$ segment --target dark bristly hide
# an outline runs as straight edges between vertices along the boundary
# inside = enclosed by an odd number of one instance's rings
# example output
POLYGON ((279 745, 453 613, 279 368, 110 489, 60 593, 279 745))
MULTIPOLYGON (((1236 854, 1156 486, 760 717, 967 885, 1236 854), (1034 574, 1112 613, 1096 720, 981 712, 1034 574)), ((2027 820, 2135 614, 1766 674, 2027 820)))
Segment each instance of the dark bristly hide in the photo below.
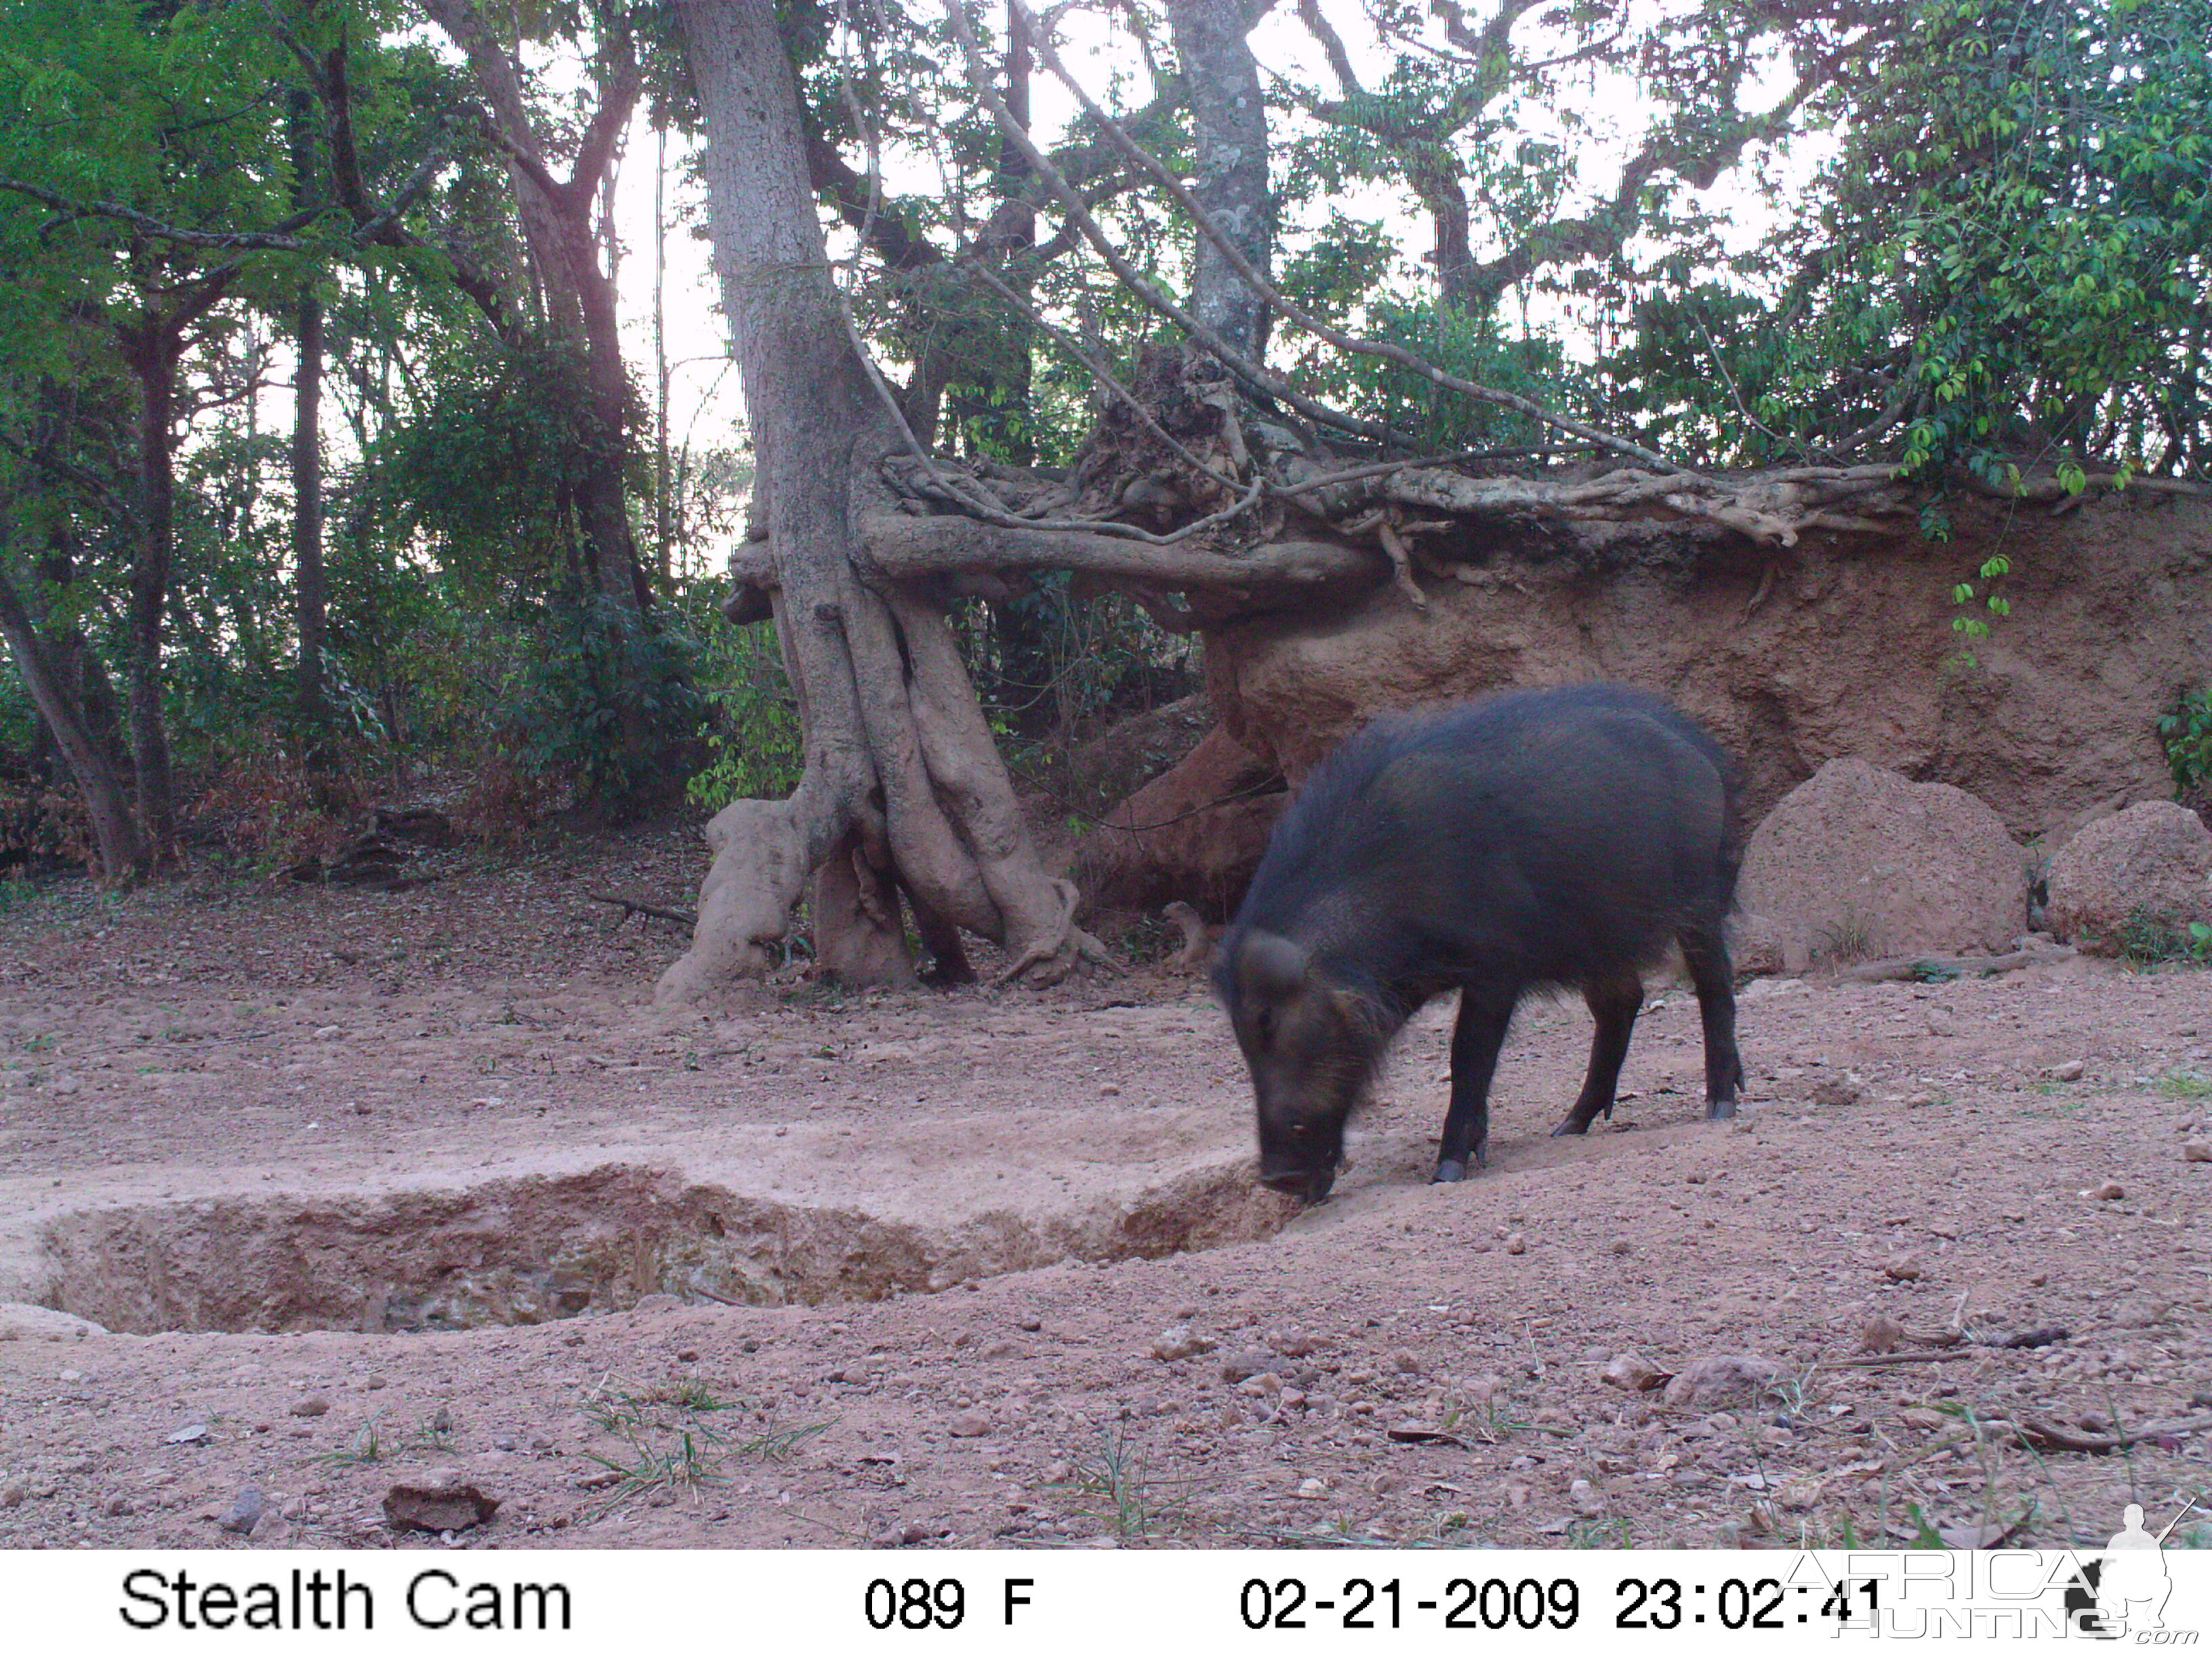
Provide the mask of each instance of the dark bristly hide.
POLYGON ((1456 1181, 1485 1159, 1490 1083, 1515 1006, 1528 989, 1579 988, 1596 1020, 1589 1066, 1582 1092, 1555 1133, 1579 1133, 1610 1109, 1648 971, 1678 945, 1699 994, 1711 1117, 1731 1116, 1741 1078, 1725 929, 1741 855, 1734 765, 1711 738, 1663 698, 1625 687, 1590 685, 1503 695, 1478 703, 1376 721, 1319 767, 1284 818, 1215 959, 1213 978, 1255 1080, 1262 1180, 1316 1202, 1327 1196, 1341 1159, 1345 1125, 1397 1030, 1433 996, 1460 990, 1449 1101, 1434 1180, 1456 1181))

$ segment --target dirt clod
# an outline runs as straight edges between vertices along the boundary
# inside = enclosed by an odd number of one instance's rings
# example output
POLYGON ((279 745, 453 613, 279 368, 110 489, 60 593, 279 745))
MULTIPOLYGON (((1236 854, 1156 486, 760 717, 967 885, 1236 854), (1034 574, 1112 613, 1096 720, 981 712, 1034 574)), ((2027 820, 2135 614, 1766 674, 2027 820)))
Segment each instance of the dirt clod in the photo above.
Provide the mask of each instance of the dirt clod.
POLYGON ((1608 1385, 1632 1393, 1652 1391, 1663 1387, 1670 1375, 1638 1353, 1626 1352, 1612 1358, 1601 1374, 1601 1380, 1608 1385))
POLYGON ((240 1534, 250 1534, 268 1506, 267 1500, 258 1488, 248 1486, 239 1492, 218 1516, 217 1523, 223 1530, 240 1534))
POLYGON ((1706 1357, 1691 1360, 1666 1386, 1662 1398, 1668 1406, 1680 1407, 1719 1404, 1753 1397, 1772 1383, 1778 1370, 1773 1364, 1756 1356, 1739 1354, 1706 1357))
POLYGON ((465 1530, 489 1522, 503 1500, 488 1495, 454 1472, 440 1471, 420 1479, 393 1483, 382 1499, 386 1519, 397 1529, 442 1533, 465 1530))
POLYGON ((1857 1344, 1857 1351, 1863 1354, 1878 1355, 1893 1352, 1905 1344, 1906 1334, 1904 1327, 1888 1316, 1878 1313, 1866 1322, 1862 1328, 1857 1344))

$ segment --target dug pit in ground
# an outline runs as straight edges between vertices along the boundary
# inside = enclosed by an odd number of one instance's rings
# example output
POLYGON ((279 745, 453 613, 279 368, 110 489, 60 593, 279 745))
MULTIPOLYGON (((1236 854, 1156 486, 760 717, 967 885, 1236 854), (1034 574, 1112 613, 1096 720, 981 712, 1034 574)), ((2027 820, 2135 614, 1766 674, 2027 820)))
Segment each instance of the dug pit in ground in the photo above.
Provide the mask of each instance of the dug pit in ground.
MULTIPOLYGON (((1165 1255, 1267 1236, 1290 1207, 1251 1183, 1242 1125, 1116 1090, 1103 1101, 981 1115, 957 1096, 908 1104, 858 1133, 860 1100, 816 1096, 796 1123, 775 1109, 761 1121, 739 1094, 715 1120, 653 1141, 627 1134, 618 1159, 594 1152, 501 1150, 504 1130, 479 1114, 434 1158, 399 1172, 374 1157, 191 1170, 142 1167, 55 1185, 48 1179, 0 1181, 0 1301, 35 1302, 120 1331, 413 1331, 525 1323, 635 1307, 641 1300, 732 1306, 868 1300, 1052 1264, 1165 1255)), ((911 1043, 812 1044, 817 1066, 836 1065, 848 1091, 879 1099, 861 1080, 917 1058, 911 1043)), ((1187 1039, 1203 1011, 1174 1007, 1117 1012, 1122 1030, 1187 1039)))

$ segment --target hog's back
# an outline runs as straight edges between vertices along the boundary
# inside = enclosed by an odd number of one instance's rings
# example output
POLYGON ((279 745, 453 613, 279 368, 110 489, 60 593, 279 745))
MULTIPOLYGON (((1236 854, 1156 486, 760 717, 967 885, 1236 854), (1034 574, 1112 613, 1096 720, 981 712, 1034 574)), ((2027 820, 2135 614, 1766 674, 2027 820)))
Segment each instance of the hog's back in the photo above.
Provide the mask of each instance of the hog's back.
POLYGON ((1662 699, 1623 688, 1594 686, 1510 695, 1476 704, 1377 722, 1325 763, 1283 820, 1237 922, 1301 939, 1350 978, 1464 979, 1488 976, 1567 984, 1656 960, 1685 927, 1717 930, 1733 898, 1732 769, 1717 744, 1662 699))

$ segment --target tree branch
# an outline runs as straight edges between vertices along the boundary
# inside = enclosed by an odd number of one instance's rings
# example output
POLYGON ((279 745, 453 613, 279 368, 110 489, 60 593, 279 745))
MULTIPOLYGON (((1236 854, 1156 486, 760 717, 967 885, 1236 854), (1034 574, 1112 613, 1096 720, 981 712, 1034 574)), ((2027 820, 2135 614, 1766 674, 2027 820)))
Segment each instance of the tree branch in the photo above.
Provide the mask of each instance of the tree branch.
MULTIPOLYGON (((883 515, 867 519, 863 526, 864 554, 884 579, 895 580, 950 574, 1026 569, 1065 569, 1174 589, 1254 589, 1303 586, 1354 578, 1376 579, 1381 573, 1377 558, 1363 550, 1329 542, 1272 543, 1235 555, 1185 546, 1160 547, 1089 532, 983 525, 957 516, 912 517, 883 515)), ((731 572, 736 579, 770 586, 775 581, 773 556, 766 543, 746 543, 732 557, 731 572)))
POLYGON ((641 74, 627 22, 617 24, 617 33, 602 58, 611 61, 601 100, 580 143, 570 179, 562 189, 567 199, 576 205, 586 204, 599 187, 617 151, 641 88, 641 74))
POLYGON ((290 233, 304 228, 321 215, 319 210, 291 216, 270 232, 199 232, 180 228, 122 204, 101 201, 81 202, 24 181, 0 176, 0 189, 31 198, 75 218, 106 218, 128 226, 143 236, 185 246, 212 250, 276 251, 298 252, 307 246, 290 233))
MULTIPOLYGON (((372 199, 362 176, 351 117, 347 43, 342 39, 311 76, 328 121, 333 179, 340 204, 355 224, 357 237, 370 243, 395 247, 428 247, 398 222, 406 206, 428 191, 442 163, 435 148, 403 188, 399 199, 389 207, 379 207, 372 199)), ((496 335, 503 340, 512 338, 513 323, 496 283, 453 249, 444 247, 435 249, 451 264, 456 284, 478 307, 496 335)))
MULTIPOLYGON (((1370 341, 1345 333, 1294 305, 1259 273, 1197 204, 1180 178, 1128 138, 1064 67, 1049 40, 1040 37, 1036 46, 1043 61, 1133 162, 1159 182, 1198 228, 1221 252, 1238 276, 1279 313, 1336 349, 1389 362, 1421 374, 1433 385, 1523 416, 1662 470, 1695 475, 1660 453, 1547 409, 1530 399, 1453 375, 1394 343, 1370 341)), ((958 0, 951 9, 967 36, 958 0)), ((1012 125, 998 106, 993 112, 1012 125)), ((1020 0, 1009 2, 1026 13, 1020 0)))
POLYGON ((1012 115, 994 89, 963 0, 952 0, 947 13, 968 60, 970 85, 1008 136, 1062 204, 1091 245, 1125 287, 1148 307, 1175 323, 1261 396, 1277 399, 1313 420, 1375 441, 1412 443, 1411 434, 1401 434, 1381 424, 1346 416, 1304 396, 1272 372, 1238 352, 1135 270, 1119 252, 1066 178, 1012 115))

